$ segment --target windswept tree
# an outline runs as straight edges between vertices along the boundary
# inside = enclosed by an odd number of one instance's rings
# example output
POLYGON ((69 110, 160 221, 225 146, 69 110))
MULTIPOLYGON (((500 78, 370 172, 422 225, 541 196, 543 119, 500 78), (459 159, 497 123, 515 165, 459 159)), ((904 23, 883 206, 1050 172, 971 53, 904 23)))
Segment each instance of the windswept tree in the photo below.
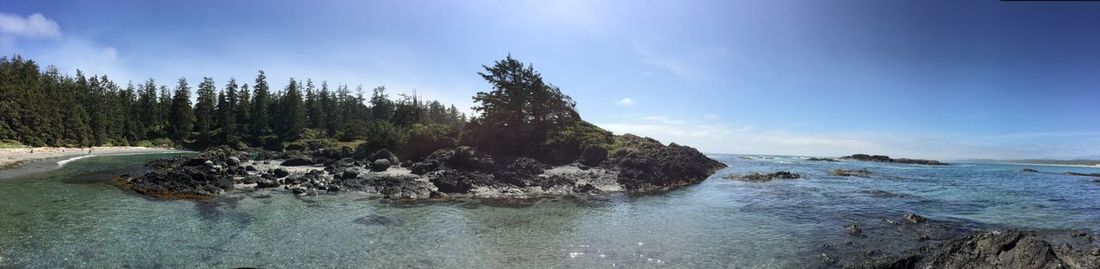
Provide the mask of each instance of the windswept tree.
POLYGON ((498 61, 492 66, 483 66, 486 72, 478 72, 493 88, 487 92, 478 92, 473 98, 477 104, 473 109, 482 115, 476 119, 476 130, 479 141, 471 141, 483 148, 509 154, 530 154, 536 151, 550 130, 574 124, 581 120, 575 109, 575 103, 570 97, 562 93, 559 88, 545 82, 539 73, 535 71, 532 65, 526 65, 510 56, 498 61))

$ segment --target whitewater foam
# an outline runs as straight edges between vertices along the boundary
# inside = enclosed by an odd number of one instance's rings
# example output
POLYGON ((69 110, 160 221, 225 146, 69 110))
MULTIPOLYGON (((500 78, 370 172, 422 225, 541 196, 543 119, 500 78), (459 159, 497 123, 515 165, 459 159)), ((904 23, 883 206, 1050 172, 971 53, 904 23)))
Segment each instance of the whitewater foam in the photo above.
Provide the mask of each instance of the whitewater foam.
POLYGON ((57 162, 58 166, 62 167, 66 164, 73 161, 81 159, 86 158, 97 156, 98 155, 92 154, 88 154, 90 155, 85 155, 74 157, 68 159, 62 160, 57 162))

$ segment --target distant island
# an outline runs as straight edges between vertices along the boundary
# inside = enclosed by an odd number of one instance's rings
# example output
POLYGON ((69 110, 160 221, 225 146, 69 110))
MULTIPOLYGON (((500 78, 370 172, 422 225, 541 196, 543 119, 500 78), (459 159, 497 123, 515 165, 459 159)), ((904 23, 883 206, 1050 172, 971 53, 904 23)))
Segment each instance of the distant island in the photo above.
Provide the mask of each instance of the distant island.
POLYGON ((1006 159, 1008 160, 1000 159, 968 159, 963 161, 968 162, 995 163, 1029 164, 1050 165, 1082 166, 1088 166, 1092 167, 1096 166, 1100 166, 1100 160, 1086 159, 1058 160, 1060 159, 1006 159))
POLYGON ((888 156, 882 155, 855 154, 849 156, 841 157, 841 159, 848 159, 853 160, 874 162, 893 163, 907 164, 930 165, 946 165, 948 164, 939 161, 933 160, 920 159, 898 158, 892 158, 888 156))
POLYGON ((79 71, 75 78, 60 75, 53 67, 42 73, 34 62, 17 57, 0 60, 3 87, 21 87, 27 91, 7 91, 0 136, 5 144, 46 146, 152 145, 179 147, 203 151, 195 156, 149 162, 151 173, 117 179, 118 186, 146 195, 170 199, 208 199, 224 193, 280 189, 300 196, 343 191, 363 192, 390 199, 420 199, 452 196, 493 197, 530 197, 544 195, 577 195, 610 192, 646 192, 697 183, 727 165, 709 158, 693 148, 628 134, 617 135, 582 120, 572 99, 545 81, 534 68, 508 56, 477 73, 491 85, 491 90, 474 95, 476 116, 469 117, 437 102, 404 95, 392 101, 379 86, 369 99, 340 86, 333 92, 324 81, 318 90, 310 79, 303 83, 292 79, 284 90, 271 92, 261 70, 250 93, 248 83, 239 87, 233 78, 219 91, 212 78, 204 78, 197 91, 197 103, 192 107, 188 82, 180 78, 173 94, 150 80, 143 85, 120 87, 105 76, 87 78, 79 71))

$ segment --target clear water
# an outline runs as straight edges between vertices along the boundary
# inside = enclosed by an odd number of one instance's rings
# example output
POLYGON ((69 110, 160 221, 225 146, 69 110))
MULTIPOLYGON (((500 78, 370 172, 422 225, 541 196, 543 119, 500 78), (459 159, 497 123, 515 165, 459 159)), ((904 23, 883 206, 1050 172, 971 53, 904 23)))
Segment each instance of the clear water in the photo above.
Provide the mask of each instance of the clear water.
POLYGON ((71 267, 94 268, 142 267, 195 268, 257 267, 272 268, 322 267, 531 268, 560 267, 674 267, 802 268, 814 266, 818 259, 813 250, 824 241, 844 237, 843 225, 887 217, 895 218, 910 210, 932 218, 959 219, 983 225, 1005 225, 1029 228, 1070 228, 1100 230, 1100 184, 1087 177, 1058 175, 1062 172, 1100 172, 1092 168, 982 164, 960 164, 938 167, 847 162, 837 163, 807 162, 791 156, 749 160, 730 155, 714 156, 732 165, 701 184, 661 194, 633 197, 617 194, 581 200, 563 198, 516 202, 482 201, 458 201, 397 204, 351 194, 329 195, 300 199, 282 194, 240 196, 207 203, 153 200, 117 189, 109 181, 118 174, 140 172, 143 161, 162 156, 137 155, 89 158, 75 161, 60 169, 0 182, 0 266, 44 268, 71 267), (778 170, 802 173, 804 179, 754 183, 721 179, 727 174, 778 170), (868 168, 878 176, 871 179, 832 177, 826 171, 835 168, 868 168), (391 224, 365 225, 354 222, 365 215, 391 220, 391 224), (903 196, 883 198, 868 193, 879 189, 903 196), (1021 168, 1032 168, 1049 173, 1020 173, 1021 168))

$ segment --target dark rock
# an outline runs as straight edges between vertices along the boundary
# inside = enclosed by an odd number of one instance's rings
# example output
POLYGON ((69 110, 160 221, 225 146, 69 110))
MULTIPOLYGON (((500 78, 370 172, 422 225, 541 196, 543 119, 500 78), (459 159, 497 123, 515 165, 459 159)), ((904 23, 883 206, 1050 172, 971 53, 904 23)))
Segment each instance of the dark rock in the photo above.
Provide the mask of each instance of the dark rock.
POLYGON ((241 164, 241 162, 240 158, 236 157, 230 157, 226 159, 226 161, 227 165, 232 166, 236 166, 241 164))
POLYGON ((418 162, 411 165, 410 169, 413 174, 419 175, 423 175, 433 171, 437 170, 440 165, 435 162, 426 161, 424 162, 418 162))
POLYGON ((251 165, 249 165, 245 167, 245 170, 248 171, 258 171, 258 170, 255 166, 251 165))
POLYGON ((705 179, 715 172, 727 166, 723 163, 709 158, 693 148, 672 143, 666 146, 651 138, 644 138, 629 134, 616 137, 619 147, 602 165, 618 172, 617 180, 627 192, 643 192, 698 183, 705 179))
POLYGON ((359 171, 355 169, 351 168, 346 168, 342 173, 341 178, 348 179, 357 177, 359 173, 359 171))
POLYGON ((935 160, 913 159, 901 158, 895 159, 887 156, 881 155, 855 154, 850 156, 840 157, 843 159, 850 159, 854 160, 875 162, 892 163, 908 164, 929 165, 947 165, 947 164, 935 160))
POLYGON ((834 169, 829 171, 829 174, 835 176, 858 177, 869 177, 872 173, 871 171, 864 169, 834 169))
POLYGON ((427 157, 426 161, 434 162, 440 164, 445 167, 465 171, 469 171, 492 172, 496 169, 496 165, 492 157, 467 146, 457 147, 458 148, 442 149, 438 150, 427 157))
POLYGON ((287 166, 304 166, 313 165, 315 162, 312 158, 308 157, 300 157, 296 158, 292 158, 285 161, 280 165, 287 166))
POLYGON ((1002 232, 982 232, 957 239, 943 246, 938 253, 930 257, 927 268, 1063 268, 1067 266, 1056 257, 1049 243, 1038 238, 1036 234, 1010 230, 1002 232))
POLYGON ((764 173, 754 172, 749 174, 743 175, 729 175, 724 178, 738 180, 760 182, 764 182, 771 181, 775 179, 797 179, 802 177, 799 174, 786 171, 777 171, 779 172, 768 173, 764 173))
POLYGON ((293 187, 289 189, 293 194, 298 195, 306 194, 309 190, 307 188, 303 187, 293 187))
POLYGON ((279 168, 274 169, 273 174, 278 178, 283 178, 288 176, 289 175, 289 171, 286 169, 281 167, 279 168))
POLYGON ((445 193, 466 193, 477 186, 488 186, 494 183, 492 176, 470 171, 460 171, 452 169, 436 171, 429 180, 437 187, 440 192, 445 193))
POLYGON ((495 181, 510 184, 515 186, 524 187, 536 185, 538 181, 541 181, 537 175, 541 174, 544 170, 549 168, 549 166, 531 158, 521 157, 522 158, 517 158, 506 168, 493 173, 495 181))
POLYGON ((861 234, 863 232, 858 224, 852 224, 847 226, 846 227, 847 233, 850 235, 855 235, 857 236, 861 234))
POLYGON ((600 147, 588 147, 582 151, 579 159, 578 160, 579 163, 588 166, 597 166, 606 161, 608 157, 608 153, 607 149, 600 147))
POLYGON ((1076 176, 1099 177, 1100 177, 1100 173, 1083 173, 1069 172, 1064 173, 1067 175, 1076 176))
POLYGON ((277 181, 269 179, 260 179, 256 181, 257 185, 257 188, 269 188, 278 187, 279 185, 277 181))
POLYGON ((400 163, 396 155, 386 149, 381 149, 372 154, 369 158, 369 160, 373 160, 384 159, 390 162, 391 165, 396 165, 400 163))
POLYGON ((371 171, 379 172, 387 170, 392 164, 393 163, 389 160, 385 159, 377 159, 372 163, 371 167, 371 171))
POLYGON ((1037 173, 1040 171, 1033 169, 1029 168, 1025 168, 1020 171, 1025 172, 1037 173))
POLYGON ((911 223, 923 223, 927 221, 928 220, 924 217, 919 215, 911 212, 907 212, 903 217, 903 219, 911 223))
POLYGON ((838 162, 840 161, 835 159, 829 158, 822 158, 816 157, 812 157, 805 160, 810 161, 815 161, 834 162, 838 162))

